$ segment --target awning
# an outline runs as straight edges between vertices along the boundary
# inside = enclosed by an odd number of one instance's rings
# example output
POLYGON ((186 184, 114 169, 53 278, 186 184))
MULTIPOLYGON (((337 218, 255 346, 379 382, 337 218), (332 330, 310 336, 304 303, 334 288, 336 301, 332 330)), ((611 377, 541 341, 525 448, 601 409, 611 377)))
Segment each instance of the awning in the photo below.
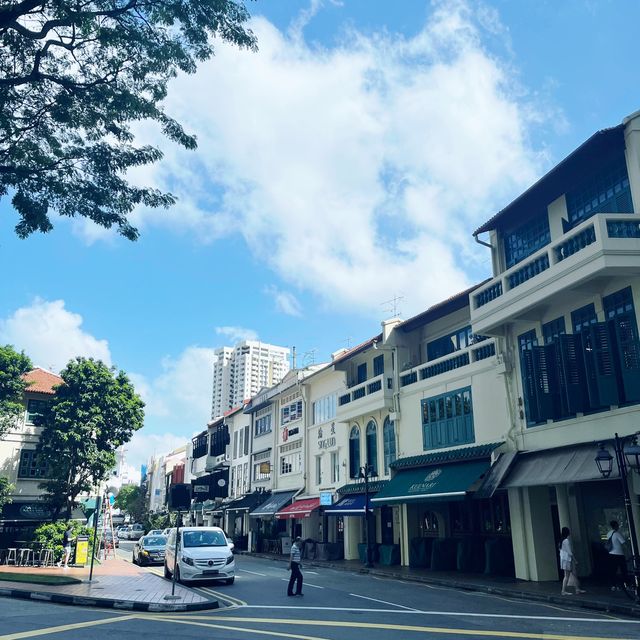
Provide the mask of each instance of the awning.
POLYGON ((492 497, 512 468, 515 462, 517 454, 516 452, 506 452, 500 454, 497 460, 485 475, 481 485, 474 494, 474 498, 479 499, 484 499, 492 497))
POLYGON ((276 513, 275 516, 278 519, 282 519, 305 518, 310 517, 311 513, 320 506, 320 497, 298 500, 290 505, 285 507, 276 513))
MULTIPOLYGON (((596 465, 595 460, 598 448, 592 443, 587 445, 583 445, 518 454, 515 465, 501 486, 505 488, 552 485, 599 480, 603 479, 596 465)), ((615 464, 613 470, 609 478, 619 478, 618 470, 615 464)))
POLYGON ((284 506, 290 502, 298 490, 293 490, 291 491, 285 491, 277 493, 272 493, 270 498, 262 504, 254 508, 250 513, 250 517, 272 517, 284 506))
POLYGON ((375 506, 429 500, 450 500, 463 499, 488 469, 490 465, 490 461, 485 459, 410 469, 397 474, 382 491, 369 501, 375 506))
MULTIPOLYGON (((344 516, 355 515, 364 516, 365 512, 365 495, 363 494, 346 495, 336 503, 325 508, 324 513, 331 516, 344 516)), ((369 509, 370 513, 372 511, 370 503, 369 509)), ((370 502, 372 498, 370 494, 369 498, 370 502)))
POLYGON ((244 496, 227 507, 227 511, 248 511, 255 508, 263 503, 269 498, 271 494, 266 492, 254 492, 244 496))

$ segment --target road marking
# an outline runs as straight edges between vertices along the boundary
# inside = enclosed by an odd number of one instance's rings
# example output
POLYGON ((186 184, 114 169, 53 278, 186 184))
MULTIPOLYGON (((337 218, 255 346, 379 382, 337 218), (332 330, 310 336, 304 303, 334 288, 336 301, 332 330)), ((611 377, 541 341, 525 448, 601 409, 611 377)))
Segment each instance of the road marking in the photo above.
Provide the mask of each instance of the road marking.
POLYGON ((305 574, 308 574, 319 575, 319 573, 315 571, 305 570, 305 574))
POLYGON ((348 594, 353 597, 360 598, 393 606, 413 611, 416 611, 416 609, 412 607, 408 607, 394 603, 373 598, 351 593, 352 594, 348 594))
POLYGON ((196 587, 199 589, 209 594, 215 595, 219 599, 230 603, 236 606, 243 607, 247 605, 247 603, 239 599, 220 592, 215 591, 207 587, 196 587))
POLYGON ((247 573, 264 577, 266 577, 267 574, 251 571, 244 569, 240 569, 240 571, 247 573))
POLYGON ((617 618, 602 613, 603 618, 593 618, 558 616, 544 616, 490 613, 429 611, 416 609, 399 610, 395 609, 380 609, 345 607, 334 607, 282 605, 248 605, 243 609, 265 609, 274 610, 283 609, 304 610, 337 611, 365 613, 417 614, 430 616, 477 617, 516 619, 524 619, 538 621, 596 622, 605 623, 622 623, 632 625, 640 625, 640 620, 617 618))
MULTIPOLYGON (((433 627, 380 623, 316 620, 293 619, 255 618, 245 618, 229 616, 224 616, 224 622, 240 622, 256 624, 309 626, 359 628, 380 630, 409 631, 420 633, 466 636, 514 638, 536 640, 604 640, 603 636, 579 636, 559 634, 551 634, 544 631, 538 632, 523 632, 503 630, 486 630, 440 627, 433 627)), ((257 633, 269 633, 269 632, 220 626, 216 623, 199 623, 192 619, 180 619, 167 616, 159 619, 185 624, 201 625, 257 633)), ((308 639, 308 636, 278 634, 287 637, 308 639)), ((607 640, 626 640, 621 638, 607 638, 607 640)))
POLYGON ((265 635, 301 640, 328 640, 325 638, 296 634, 285 633, 273 631, 258 630, 254 629, 228 626, 211 623, 193 622, 189 620, 169 619, 164 618, 164 621, 169 622, 173 622, 179 624, 186 624, 196 626, 202 626, 211 628, 228 630, 233 631, 240 631, 246 633, 265 635))
MULTIPOLYGON (((309 587, 321 589, 325 589, 325 587, 311 584, 305 581, 304 583, 304 587, 309 587)), ((282 581, 289 582, 289 579, 287 578, 281 578, 282 581)))
POLYGON ((33 630, 4 635, 0 636, 0 640, 18 640, 24 638, 28 638, 56 633, 78 629, 83 629, 86 627, 108 624, 115 622, 137 618, 137 615, 127 615, 123 616, 116 616, 111 618, 93 621, 89 621, 33 630))

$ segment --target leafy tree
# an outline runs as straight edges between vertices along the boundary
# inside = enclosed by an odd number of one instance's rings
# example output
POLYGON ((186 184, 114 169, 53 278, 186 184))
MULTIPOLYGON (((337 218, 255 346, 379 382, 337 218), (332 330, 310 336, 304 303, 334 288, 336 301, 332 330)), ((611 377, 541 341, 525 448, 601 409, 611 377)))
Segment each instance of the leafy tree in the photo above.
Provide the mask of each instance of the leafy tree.
POLYGON ((131 516, 132 522, 143 522, 145 515, 145 497, 139 485, 128 484, 121 487, 115 500, 114 507, 118 508, 127 513, 131 516))
POLYGON ((115 449, 130 440, 133 433, 143 426, 144 404, 124 372, 117 372, 98 360, 81 358, 71 361, 60 374, 64 382, 57 390, 52 402, 35 421, 43 430, 37 450, 39 459, 48 469, 48 478, 39 485, 47 492, 54 511, 55 519, 64 507, 69 518, 75 498, 83 491, 87 491, 107 478, 115 463, 115 449))
POLYGON ((11 345, 0 346, 0 437, 17 421, 24 410, 23 394, 27 385, 22 376, 33 368, 29 358, 22 352, 18 353, 11 345))
POLYGON ((196 148, 196 140, 162 110, 162 102, 167 93, 167 83, 179 72, 194 73, 198 63, 213 56, 213 37, 255 51, 255 35, 244 25, 250 16, 241 0, 6 0, 0 4, 0 198, 12 191, 12 204, 19 215, 16 233, 23 238, 36 231, 51 231, 50 210, 65 216, 83 216, 107 228, 115 226, 120 234, 133 241, 139 234, 126 217, 140 203, 150 207, 166 207, 174 203, 173 195, 149 188, 133 186, 124 177, 129 168, 154 162, 163 156, 157 148, 135 145, 131 124, 145 119, 159 123, 165 136, 188 149, 196 148))
POLYGON ((12 502, 10 495, 14 488, 13 486, 6 477, 0 477, 0 511, 5 504, 12 502))

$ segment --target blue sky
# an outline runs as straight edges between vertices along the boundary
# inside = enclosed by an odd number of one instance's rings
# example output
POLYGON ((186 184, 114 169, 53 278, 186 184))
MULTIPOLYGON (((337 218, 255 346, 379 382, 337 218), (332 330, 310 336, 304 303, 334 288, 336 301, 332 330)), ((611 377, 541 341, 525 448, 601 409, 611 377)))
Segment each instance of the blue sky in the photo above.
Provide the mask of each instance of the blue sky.
POLYGON ((209 418, 212 349, 248 336, 295 348, 304 360, 327 361, 331 352, 374 335, 389 312, 382 303, 398 294, 406 318, 490 275, 489 254, 472 240, 471 232, 595 131, 616 124, 639 107, 637 70, 640 5, 633 1, 545 1, 443 2, 367 0, 323 1, 261 0, 248 4, 261 51, 254 54, 219 45, 216 56, 192 76, 174 81, 165 107, 200 139, 197 152, 182 151, 162 140, 153 126, 139 127, 140 140, 160 145, 166 156, 160 164, 134 172, 133 180, 171 190, 180 200, 170 212, 137 210, 133 216, 142 236, 135 244, 80 221, 58 220, 52 233, 18 240, 12 231, 17 219, 5 198, 0 204, 0 338, 25 350, 38 365, 58 370, 74 355, 96 356, 129 372, 148 404, 146 426, 130 446, 130 461, 137 466, 152 452, 161 453, 193 435, 209 418))

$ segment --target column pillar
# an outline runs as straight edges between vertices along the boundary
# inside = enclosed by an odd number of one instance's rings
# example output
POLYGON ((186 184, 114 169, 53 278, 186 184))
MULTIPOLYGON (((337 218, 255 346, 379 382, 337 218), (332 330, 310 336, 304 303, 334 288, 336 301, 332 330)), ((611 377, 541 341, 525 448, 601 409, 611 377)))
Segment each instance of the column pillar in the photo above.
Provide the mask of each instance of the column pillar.
POLYGON ((640 209, 640 110, 624 121, 625 127, 625 135, 626 157, 630 186, 634 208, 637 213, 640 209))
POLYGON ((344 550, 345 560, 354 560, 359 559, 358 546, 361 537, 362 523, 363 518, 359 516, 344 516, 344 550))

